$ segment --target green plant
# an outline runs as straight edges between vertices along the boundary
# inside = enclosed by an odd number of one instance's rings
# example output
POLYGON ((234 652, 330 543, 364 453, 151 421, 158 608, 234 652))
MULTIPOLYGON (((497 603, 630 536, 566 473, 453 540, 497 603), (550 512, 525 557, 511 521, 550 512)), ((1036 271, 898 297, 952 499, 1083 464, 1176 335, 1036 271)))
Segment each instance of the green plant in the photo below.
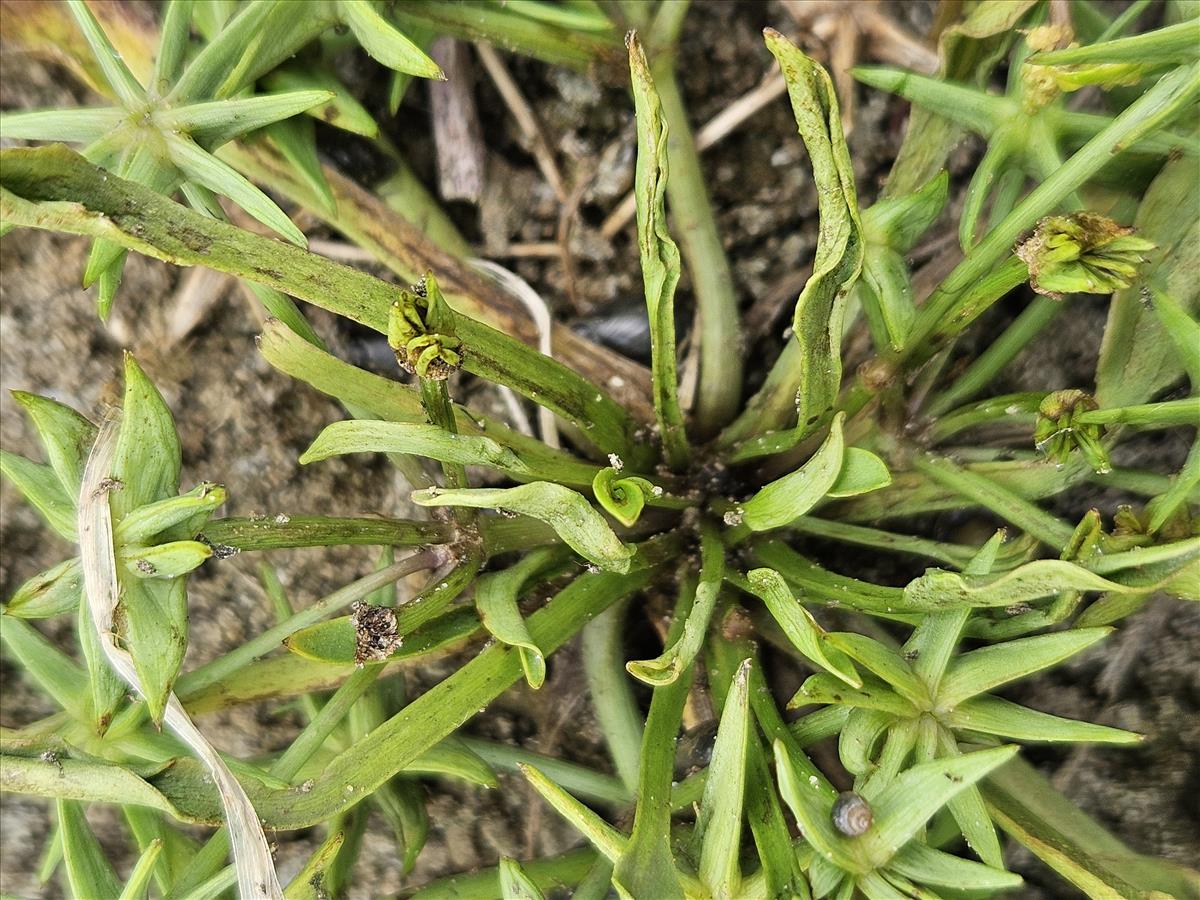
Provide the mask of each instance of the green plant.
POLYGON ((783 353, 745 406, 735 304, 690 140, 671 61, 686 3, 411 3, 390 9, 348 0, 289 17, 274 0, 229 4, 167 4, 156 53, 150 35, 127 35, 155 67, 150 91, 123 65, 84 3, 71 5, 120 109, 4 115, 4 136, 115 141, 110 153, 80 156, 61 146, 2 150, 2 222, 94 237, 88 276, 115 278, 127 250, 181 265, 204 265, 251 281, 271 313, 258 347, 269 364, 337 399, 351 416, 316 435, 301 462, 365 452, 389 454, 432 518, 217 518, 224 489, 208 483, 179 494, 180 448, 169 410, 131 357, 121 417, 100 426, 50 399, 18 394, 45 446, 46 464, 3 453, 3 473, 80 554, 21 585, 3 609, 6 651, 64 711, 3 736, 5 789, 58 798, 57 823, 45 860, 81 896, 215 896, 237 881, 242 896, 328 896, 348 885, 370 807, 382 812, 410 869, 430 826, 413 779, 434 774, 495 787, 497 769, 517 770, 592 848, 424 886, 417 895, 535 897, 561 883, 583 896, 681 897, 936 896, 943 889, 991 894, 1021 883, 1004 869, 997 827, 1094 896, 1188 895, 1200 875, 1133 854, 1040 780, 1005 741, 1138 742, 1128 731, 1050 716, 989 692, 1083 652, 1155 593, 1200 598, 1200 442, 1173 476, 1112 466, 1109 453, 1134 430, 1200 426, 1200 295, 1194 276, 1200 240, 1193 115, 1200 88, 1193 17, 1142 36, 1114 38, 1132 19, 1103 23, 1087 48, 1051 52, 1070 35, 1038 29, 1041 3, 980 3, 942 41, 945 72, 985 76, 1011 44, 1009 94, 1002 99, 942 78, 866 70, 859 76, 928 108, 905 142, 884 200, 860 210, 837 102, 827 73, 779 33, 768 30, 817 183, 821 232, 783 353), (435 75, 423 53, 384 20, 388 13, 415 35, 466 35, 567 64, 606 59, 621 25, 641 28, 627 40, 638 135, 636 190, 639 247, 653 352, 640 403, 612 396, 604 371, 578 372, 475 316, 485 305, 463 260, 286 142, 215 145, 324 102, 355 116, 349 101, 315 93, 234 99, 257 82, 291 85, 297 75, 254 41, 279 29, 281 45, 299 50, 341 16, 370 55, 413 74, 435 75), (210 662, 184 673, 187 574, 210 558, 282 547, 379 545, 379 568, 306 609, 294 611, 269 565, 261 573, 279 624, 210 662), (578 633, 592 701, 617 775, 459 734, 463 724, 520 679, 541 688, 550 656, 578 633), (1113 293, 1095 388, 975 399, 1062 306, 1113 293), (260 698, 298 698, 308 725, 286 749, 267 760, 222 759, 192 726, 188 714, 260 698), (943 212, 955 122, 989 138, 960 222, 963 260, 922 299, 904 257, 943 212), (226 222, 208 190, 221 192, 287 237, 300 234, 250 178, 358 239, 413 286, 406 289, 226 222), (452 400, 457 371, 504 385, 560 418, 573 449, 555 448, 452 400), (399 363, 394 380, 360 370, 329 354, 292 297, 386 334, 399 363), (809 537, 939 562, 901 588, 840 574, 817 563, 809 537), (685 261, 700 283, 700 387, 693 417, 680 402, 673 296, 685 261), (879 522, 975 507, 1020 531, 977 547, 880 529, 879 522), (123 888, 84 820, 79 801, 119 802, 143 856, 123 888), (948 366, 959 338, 996 302, 1028 282, 1040 296, 961 371, 948 366), (719 724, 707 764, 676 783, 676 742, 689 698, 708 693, 719 724), (275 882, 263 831, 321 826, 328 838, 284 892, 275 882), (1090 481, 1145 498, 1107 523, 1095 509, 1067 522, 1037 504, 1090 481), (622 623, 637 602, 671 615, 660 656, 628 661, 622 623), (785 722, 760 657, 766 645, 812 673, 790 705, 817 708, 785 722), (398 670, 488 638, 477 653, 424 695, 405 697, 398 670), (805 749, 834 735, 859 817, 852 825, 833 815, 838 793, 805 749), (44 638, 28 620, 75 614, 82 665, 44 638), (843 332, 860 315, 876 355, 844 378, 843 332), (1058 92, 1098 81, 1113 114, 1068 112, 1058 92), (510 487, 473 487, 468 466, 494 470, 510 487), (400 601, 396 579, 428 571, 425 588, 400 601), (224 827, 201 846, 172 822, 224 827), (376 214, 407 238, 392 245, 365 225, 376 214), (167 148, 141 178, 133 162, 160 139, 167 148), (590 807, 617 812, 634 803, 629 833, 590 807), (191 139, 198 169, 170 150, 191 139), (825 607, 855 630, 826 630, 825 607), (651 689, 644 715, 630 679, 651 689), (199 211, 174 203, 177 188, 199 211))

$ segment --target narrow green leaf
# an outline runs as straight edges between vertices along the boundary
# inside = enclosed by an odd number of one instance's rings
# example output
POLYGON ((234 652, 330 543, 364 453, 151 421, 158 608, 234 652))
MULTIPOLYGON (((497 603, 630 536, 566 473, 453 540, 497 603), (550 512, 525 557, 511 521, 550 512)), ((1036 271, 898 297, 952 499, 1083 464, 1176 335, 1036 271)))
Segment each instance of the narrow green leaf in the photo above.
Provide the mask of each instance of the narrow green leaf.
POLYGON ((172 162, 190 179, 215 192, 227 197, 256 219, 299 247, 307 247, 307 241, 303 234, 271 199, 232 168, 183 135, 173 134, 166 137, 166 146, 172 162))
POLYGON ((801 468, 766 485, 743 504, 743 521, 753 532, 782 527, 812 509, 836 483, 843 466, 844 456, 844 442, 842 430, 845 415, 840 413, 833 418, 829 435, 815 453, 801 468))
POLYGON ((908 701, 892 691, 884 682, 871 678, 863 678, 863 688, 852 688, 824 672, 808 677, 787 705, 792 709, 811 703, 832 704, 877 710, 893 716, 907 718, 917 715, 920 711, 908 701))
POLYGON ((601 854, 615 863, 622 855, 628 842, 625 837, 596 814, 551 781, 536 768, 530 765, 521 765, 520 769, 532 786, 547 803, 591 842, 601 854))
POLYGON ((330 7, 325 4, 309 4, 305 15, 299 16, 290 0, 256 0, 241 6, 217 33, 210 35, 203 49, 190 61, 167 97, 172 106, 200 99, 225 98, 236 95, 260 77, 291 57, 302 47, 334 23, 330 7))
POLYGON ((147 547, 137 546, 125 546, 119 549, 118 558, 128 572, 139 578, 148 579, 172 579, 193 571, 213 554, 213 548, 207 544, 196 541, 185 540, 169 542, 147 547))
POLYGON ((639 249, 645 297, 650 324, 654 405, 667 461, 674 469, 686 465, 690 452, 678 396, 674 296, 681 270, 679 251, 669 232, 665 207, 668 172, 668 128, 648 62, 635 33, 631 31, 627 41, 637 122, 638 148, 635 182, 639 249))
POLYGON ((85 38, 108 84, 123 104, 132 109, 145 102, 145 91, 126 65, 120 54, 113 46, 84 0, 68 0, 68 7, 85 38))
POLYGON ((117 898, 122 892, 120 881, 109 863, 103 850, 84 817, 83 805, 71 800, 58 799, 57 804, 57 814, 63 847, 64 864, 71 893, 78 898, 117 898))
POLYGON ((701 561, 700 578, 695 597, 682 628, 674 640, 658 657, 649 660, 631 661, 626 664, 626 669, 639 680, 656 687, 674 683, 693 663, 703 643, 721 589, 725 566, 724 547, 712 525, 703 524, 701 530, 701 561))
POLYGON ((747 658, 737 670, 726 698, 717 733, 703 799, 698 812, 694 840, 701 846, 699 875, 712 897, 721 900, 738 897, 741 878, 738 863, 746 777, 746 758, 750 719, 748 701, 749 669, 751 661, 747 658))
POLYGON ((515 860, 509 857, 501 857, 499 868, 501 892, 503 900, 544 900, 544 896, 530 877, 526 875, 520 864, 515 860))
MULTIPOLYGON (((1195 179, 1195 160, 1186 157, 1169 161, 1147 189, 1133 223, 1139 236, 1155 243, 1158 249, 1148 254, 1151 262, 1142 273, 1153 303, 1156 292, 1168 296, 1182 312, 1194 318, 1200 314, 1200 285, 1193 275, 1200 263, 1200 180, 1195 179)), ((1103 407, 1128 406, 1148 402, 1186 373, 1181 358, 1175 351, 1171 330, 1156 307, 1146 307, 1140 284, 1113 295, 1096 370, 1096 401, 1103 407)))
POLYGON ((526 680, 533 689, 542 687, 546 672, 544 655, 532 640, 521 616, 517 601, 523 587, 528 580, 549 568, 554 568, 564 560, 561 548, 551 547, 533 550, 508 569, 484 576, 476 582, 475 603, 484 626, 497 640, 518 648, 526 680))
POLYGON ((82 588, 82 574, 77 556, 58 564, 30 578, 19 587, 4 607, 3 614, 25 619, 47 618, 73 611, 79 601, 82 588))
POLYGON ((600 567, 620 572, 629 572, 636 548, 620 541, 600 514, 578 493, 560 485, 547 482, 533 482, 518 487, 503 489, 446 489, 434 488, 414 493, 412 498, 418 505, 501 509, 538 519, 551 526, 565 543, 586 559, 600 567))
POLYGON ((58 109, 23 111, 8 111, 0 115, 0 133, 4 138, 13 139, 91 143, 110 133, 121 124, 127 113, 119 108, 98 108, 58 109))
MULTIPOLYGON (((920 472, 960 497, 969 499, 1037 538, 1057 552, 1068 544, 1075 529, 1040 508, 1016 491, 1005 485, 998 479, 971 468, 959 466, 947 459, 926 459, 919 457, 913 458, 913 466, 920 472)), ((1062 474, 1062 465, 1049 470, 1055 474, 1055 482, 1046 493, 1055 493, 1061 490, 1066 480, 1062 474)))
POLYGON ((118 570, 122 592, 116 619, 123 624, 119 633, 127 645, 146 696, 148 708, 155 721, 160 721, 169 692, 180 669, 187 645, 187 601, 185 580, 181 578, 163 580, 133 576, 123 567, 118 570))
POLYGON ((92 423, 71 408, 48 398, 20 391, 13 391, 12 396, 23 408, 37 429, 49 463, 56 473, 66 493, 72 497, 77 495, 86 458, 95 439, 96 429, 92 423))
POLYGON ((213 511, 225 502, 226 492, 223 486, 208 482, 204 482, 187 493, 148 503, 133 510, 125 516, 114 530, 114 538, 117 545, 149 543, 152 538, 168 531, 179 537, 196 535, 208 520, 213 511))
POLYGON ((49 465, 37 463, 4 450, 0 450, 0 472, 42 516, 54 531, 63 538, 73 543, 76 535, 75 524, 75 500, 65 492, 57 474, 49 465))
POLYGON ((32 625, 19 619, 7 618, 0 629, 0 640, 20 665, 20 670, 74 718, 80 721, 88 721, 87 676, 81 667, 46 638, 32 625))
POLYGON ((199 848, 192 840, 164 821, 160 813, 144 807, 127 804, 122 809, 122 814, 140 850, 144 853, 154 841, 162 845, 162 850, 156 860, 153 876, 160 894, 165 896, 189 862, 194 858, 199 848))
POLYGON ((631 680, 626 677, 624 650, 624 626, 628 604, 622 603, 597 616, 585 626, 582 636, 582 655, 590 702, 616 772, 625 788, 632 794, 637 786, 644 727, 644 716, 633 693, 631 680))
POLYGON ((148 895, 151 879, 154 874, 159 855, 162 851, 163 845, 161 841, 156 839, 148 844, 141 854, 121 892, 119 900, 145 900, 148 895))
POLYGON ((1183 897, 1194 896, 1200 888, 1200 879, 1194 870, 1135 853, 1059 792, 1048 779, 1023 760, 1016 760, 991 775, 984 784, 989 811, 1009 835, 1088 897, 1128 897, 1151 896, 1183 897))
POLYGON ((149 87, 152 94, 165 96, 179 76, 187 52, 194 6, 192 0, 168 0, 163 9, 160 42, 154 61, 154 67, 149 87))
POLYGON ((1093 742, 1123 744, 1139 743, 1143 736, 1125 730, 1068 719, 1036 711, 993 696, 983 695, 974 697, 961 703, 953 710, 941 716, 942 721, 951 726, 1023 741, 1043 742, 1093 742))
POLYGON ((403 25, 408 33, 415 34, 418 26, 463 39, 484 41, 504 50, 525 54, 555 65, 566 65, 584 69, 596 60, 615 55, 619 47, 619 37, 610 27, 604 34, 556 26, 545 20, 544 15, 537 18, 512 14, 508 8, 488 4, 465 6, 459 3, 435 0, 418 4, 404 4, 392 8, 392 17, 403 25))
POLYGON ((1195 494, 1200 486, 1200 435, 1192 447, 1182 468, 1172 480, 1169 489, 1159 497, 1149 523, 1149 532, 1154 533, 1159 531, 1173 514, 1195 494))
POLYGON ((298 460, 303 465, 343 454, 373 452, 414 454, 453 464, 486 466, 504 471, 510 475, 530 477, 531 470, 514 451, 486 436, 466 434, 452 434, 439 426, 364 420, 334 422, 325 428, 298 460))
MULTIPOLYGON (((641 745, 636 809, 631 838, 615 865, 612 881, 622 896, 631 897, 650 896, 673 900, 684 896, 673 854, 670 837, 671 811, 671 789, 674 775, 677 739, 688 694, 691 686, 693 669, 689 659, 673 679, 654 687, 641 745)), ((695 579, 686 573, 681 573, 679 592, 667 642, 678 641, 686 627, 685 615, 690 603, 694 610, 697 593, 695 579)))
POLYGON ((301 90, 282 93, 271 93, 236 99, 229 99, 198 103, 160 111, 155 114, 155 120, 163 130, 186 134, 201 147, 210 152, 232 139, 270 124, 297 115, 332 99, 333 93, 321 90, 301 90))
POLYGON ((1020 876, 991 866, 953 856, 913 840, 895 856, 889 865, 890 869, 918 883, 967 890, 991 891, 1013 889, 1024 882, 1020 876))
MULTIPOLYGON (((1126 425, 1136 428, 1167 428, 1177 426, 1200 426, 1200 396, 1184 399, 1131 406, 1080 411, 1075 419, 1080 425, 1126 425)), ((1200 325, 1194 333, 1200 338, 1200 325)), ((1193 355, 1200 361, 1200 352, 1193 355)), ((1181 334, 1181 338, 1191 338, 1181 334)))
POLYGON ((317 147, 315 126, 311 119, 297 117, 267 125, 262 133, 268 137, 294 171, 296 176, 301 179, 310 191, 324 216, 335 216, 337 212, 336 200, 323 170, 317 147))
POLYGON ((887 864, 903 846, 911 840, 933 814, 954 796, 1012 758, 1018 749, 1015 745, 979 751, 950 759, 940 759, 914 766, 901 774, 873 800, 874 824, 860 839, 869 857, 876 866, 887 864))
POLYGON ((1082 47, 1074 47, 1035 54, 1028 62, 1033 65, 1064 66, 1089 63, 1144 62, 1148 61, 1163 65, 1196 61, 1200 56, 1200 19, 1193 18, 1186 21, 1140 34, 1092 44, 1082 47))
POLYGON ((281 514, 273 517, 258 516, 222 518, 209 522, 202 535, 195 536, 215 546, 253 551, 302 547, 362 545, 373 546, 414 546, 449 542, 453 533, 444 523, 364 516, 360 517, 293 516, 281 514))
POLYGON ((330 895, 326 887, 327 871, 335 861, 346 839, 344 830, 331 830, 328 836, 309 858, 303 867, 287 885, 283 895, 286 900, 323 900, 330 895))
POLYGON ((1015 113, 1013 101, 1003 97, 996 97, 954 82, 893 68, 870 66, 856 66, 851 71, 856 80, 876 89, 897 94, 915 104, 944 116, 986 137, 990 135, 997 125, 1011 117, 1015 113))
POLYGON ((871 452, 854 447, 846 448, 841 468, 833 484, 826 492, 827 497, 842 498, 860 495, 885 487, 892 483, 892 476, 883 460, 871 452))
POLYGON ((89 723, 97 734, 105 734, 119 706, 127 696, 128 687, 113 669, 101 644, 86 594, 81 592, 81 602, 76 614, 76 633, 87 674, 91 703, 89 723))
POLYGON ((853 687, 861 687, 862 683, 852 662, 839 649, 828 642, 828 635, 788 588, 782 576, 772 569, 760 568, 749 571, 746 577, 749 588, 760 598, 791 643, 810 661, 853 687))
POLYGON ((366 52, 387 67, 419 77, 445 80, 445 76, 440 67, 414 43, 384 19, 369 0, 337 0, 338 11, 366 52))
POLYGON ((308 116, 337 128, 374 139, 379 133, 379 126, 372 115, 332 73, 324 68, 311 66, 306 64, 285 65, 275 69, 260 81, 272 91, 316 90, 329 92, 332 96, 328 102, 307 110, 308 116))
MULTIPOLYGON (((1002 852, 998 836, 985 804, 978 785, 972 785, 948 801, 948 808, 968 845, 985 864, 1000 869, 1004 868, 1002 852)), ((952 757, 961 755, 957 739, 950 729, 930 721, 930 726, 936 730, 932 740, 925 742, 927 747, 918 747, 917 762, 924 762, 937 756, 952 757)))
POLYGON ((875 640, 866 636, 852 633, 836 632, 828 635, 829 643, 885 681, 900 695, 919 707, 928 704, 930 693, 904 657, 875 640))
POLYGON ((418 756, 402 770, 408 773, 457 778, 469 784, 492 789, 498 788, 499 784, 495 772, 483 759, 460 740, 454 737, 448 737, 418 756))
POLYGON ((1167 334, 1171 340, 1190 381, 1193 392, 1200 392, 1200 322, 1186 311, 1180 303, 1164 292, 1150 288, 1150 295, 1156 313, 1167 334))
POLYGON ((969 698, 1038 671, 1051 667, 1091 646, 1108 635, 1112 629, 1100 628, 1088 628, 1019 639, 978 649, 959 656, 951 662, 937 690, 937 705, 952 708, 969 698))
POLYGON ((172 416, 161 395, 131 354, 125 353, 125 387, 120 430, 118 435, 111 476, 120 484, 109 494, 114 520, 118 522, 131 511, 146 504, 173 496, 177 493, 181 460, 181 451, 172 416))

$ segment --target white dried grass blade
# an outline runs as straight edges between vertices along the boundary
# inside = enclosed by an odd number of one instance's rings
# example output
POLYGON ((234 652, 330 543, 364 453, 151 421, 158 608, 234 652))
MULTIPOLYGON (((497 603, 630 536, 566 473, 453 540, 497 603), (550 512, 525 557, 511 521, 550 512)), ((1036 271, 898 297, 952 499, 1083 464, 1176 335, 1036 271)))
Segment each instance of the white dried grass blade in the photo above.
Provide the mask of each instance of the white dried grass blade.
MULTIPOLYGON (((89 455, 83 476, 77 516, 77 528, 86 597, 100 641, 110 665, 138 694, 143 693, 130 654, 116 645, 112 627, 113 616, 119 599, 119 591, 108 493, 111 488, 108 482, 117 437, 119 418, 111 415, 105 422, 89 455)), ((217 752, 196 727, 173 693, 169 696, 164 718, 169 728, 190 748, 209 770, 219 793, 229 831, 240 896, 245 900, 263 898, 282 900, 282 890, 275 872, 268 844, 257 814, 245 793, 217 752)))
MULTIPOLYGON (((552 358, 552 325, 551 314, 545 301, 528 282, 508 269, 490 260, 476 258, 470 260, 471 265, 489 277, 501 286, 512 296, 521 302, 529 313, 538 331, 538 350, 545 355, 552 358)), ((538 418, 541 440, 549 446, 556 449, 561 447, 554 413, 538 405, 538 418)))

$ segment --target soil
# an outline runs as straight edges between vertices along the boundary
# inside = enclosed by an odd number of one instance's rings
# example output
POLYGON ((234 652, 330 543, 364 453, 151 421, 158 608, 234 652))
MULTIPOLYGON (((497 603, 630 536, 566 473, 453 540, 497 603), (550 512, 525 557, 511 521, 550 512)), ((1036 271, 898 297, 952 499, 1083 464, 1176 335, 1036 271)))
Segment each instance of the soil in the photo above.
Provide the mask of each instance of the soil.
MULTIPOLYGON (((260 316, 237 288, 225 282, 198 326, 182 342, 163 350, 163 338, 178 320, 171 301, 182 273, 153 261, 131 256, 110 323, 97 322, 91 297, 77 286, 87 249, 83 240, 20 229, 0 242, 0 378, 5 388, 39 392, 95 415, 119 396, 121 350, 132 350, 173 409, 184 449, 183 487, 211 479, 228 487, 227 515, 296 513, 421 515, 407 501, 407 485, 382 460, 336 459, 301 469, 295 459, 325 424, 342 417, 334 403, 272 370, 254 350, 260 316)), ((573 272, 558 259, 503 258, 510 244, 554 241, 561 207, 490 81, 481 76, 476 89, 487 150, 487 177, 481 203, 447 205, 481 256, 495 255, 533 285, 563 320, 595 324, 639 304, 641 285, 632 226, 608 241, 599 227, 631 185, 635 141, 632 109, 624 83, 506 56, 511 71, 537 112, 569 186, 583 184, 569 234, 573 272)), ((1049 712, 1125 727, 1148 735, 1136 750, 1034 748, 1028 753, 1066 793, 1137 850, 1194 863, 1200 824, 1200 606, 1156 600, 1101 647, 1053 673, 1021 685, 1009 695, 1049 712)), ((816 236, 816 197, 787 103, 776 101, 702 158, 708 185, 743 307, 785 285, 810 259, 816 236)), ((488 792, 444 781, 428 781, 430 837, 413 875, 404 880, 385 823, 372 818, 351 897, 379 896, 445 874, 493 864, 502 853, 520 858, 563 851, 580 839, 517 778, 501 775, 504 790, 488 792)), ((703 122, 757 84, 772 62, 759 37, 765 25, 793 34, 789 16, 776 3, 698 0, 684 30, 679 71, 694 125, 703 122)), ((570 645, 550 660, 549 682, 540 693, 516 688, 468 725, 468 731, 603 768, 608 764, 586 698, 576 647, 570 645)), ((255 575, 261 557, 243 555, 205 565, 190 581, 191 637, 187 668, 203 662, 269 626, 273 616, 255 575)), ((1046 338, 1005 372, 1005 390, 1086 386, 1095 360, 1076 348, 1098 347, 1105 316, 1098 300, 1046 338)), ((29 798, 5 795, 0 809, 0 892, 30 898, 61 897, 59 883, 37 884, 38 852, 49 832, 47 806, 29 798)), ((0 489, 0 595, 8 597, 21 582, 69 553, 6 483, 0 489)), ((905 103, 860 90, 850 146, 864 206, 874 198, 903 135, 905 103)), ((304 605, 364 573, 374 563, 365 549, 268 553, 294 604, 304 605)), ((301 724, 294 713, 258 704, 200 718, 200 726, 220 748, 244 757, 286 746, 301 724)), ((0 106, 4 108, 62 105, 85 99, 64 71, 8 51, 0 56, 0 106)), ((404 104, 395 134, 426 184, 436 184, 425 91, 415 89, 404 104)), ((51 712, 54 708, 3 659, 3 726, 19 726, 51 712)), ((322 335, 361 364, 386 353, 317 309, 310 317, 322 335)), ((0 439, 5 449, 38 457, 35 437, 6 391, 0 397, 0 439)), ((1029 878, 1019 897, 1076 896, 1038 864, 1017 853, 1012 863, 1029 878)), ((277 836, 280 876, 294 875, 321 837, 316 832, 277 836)), ((124 827, 109 809, 88 811, 110 856, 128 867, 124 827)), ((1140 465, 1171 472, 1186 445, 1135 444, 1140 465)), ((893 6, 921 34, 933 19, 931 1, 893 6)), ((1076 518, 1093 501, 1110 516, 1121 496, 1065 499, 1076 518)), ((412 678, 407 689, 416 694, 451 671, 445 661, 412 678)), ((74 642, 69 621, 38 623, 65 648, 74 642)), ((971 164, 981 148, 968 140, 955 158, 955 171, 971 164)), ((865 578, 881 568, 866 555, 846 562, 865 578)), ((464 382, 458 388, 494 408, 497 397, 464 382)), ((691 316, 691 289, 685 278, 678 299, 684 321, 691 316)), ((350 151, 325 143, 334 158, 350 151)))

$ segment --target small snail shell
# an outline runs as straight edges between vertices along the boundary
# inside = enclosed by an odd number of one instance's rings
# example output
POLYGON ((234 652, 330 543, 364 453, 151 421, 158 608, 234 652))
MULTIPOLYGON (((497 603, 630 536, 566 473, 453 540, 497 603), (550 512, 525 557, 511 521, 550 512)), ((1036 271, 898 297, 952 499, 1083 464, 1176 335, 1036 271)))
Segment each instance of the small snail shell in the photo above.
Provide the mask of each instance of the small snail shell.
POLYGON ((850 837, 856 837, 862 835, 870 828, 873 821, 873 812, 865 799, 856 793, 848 791, 840 793, 834 804, 831 813, 832 823, 837 831, 843 835, 850 837))

